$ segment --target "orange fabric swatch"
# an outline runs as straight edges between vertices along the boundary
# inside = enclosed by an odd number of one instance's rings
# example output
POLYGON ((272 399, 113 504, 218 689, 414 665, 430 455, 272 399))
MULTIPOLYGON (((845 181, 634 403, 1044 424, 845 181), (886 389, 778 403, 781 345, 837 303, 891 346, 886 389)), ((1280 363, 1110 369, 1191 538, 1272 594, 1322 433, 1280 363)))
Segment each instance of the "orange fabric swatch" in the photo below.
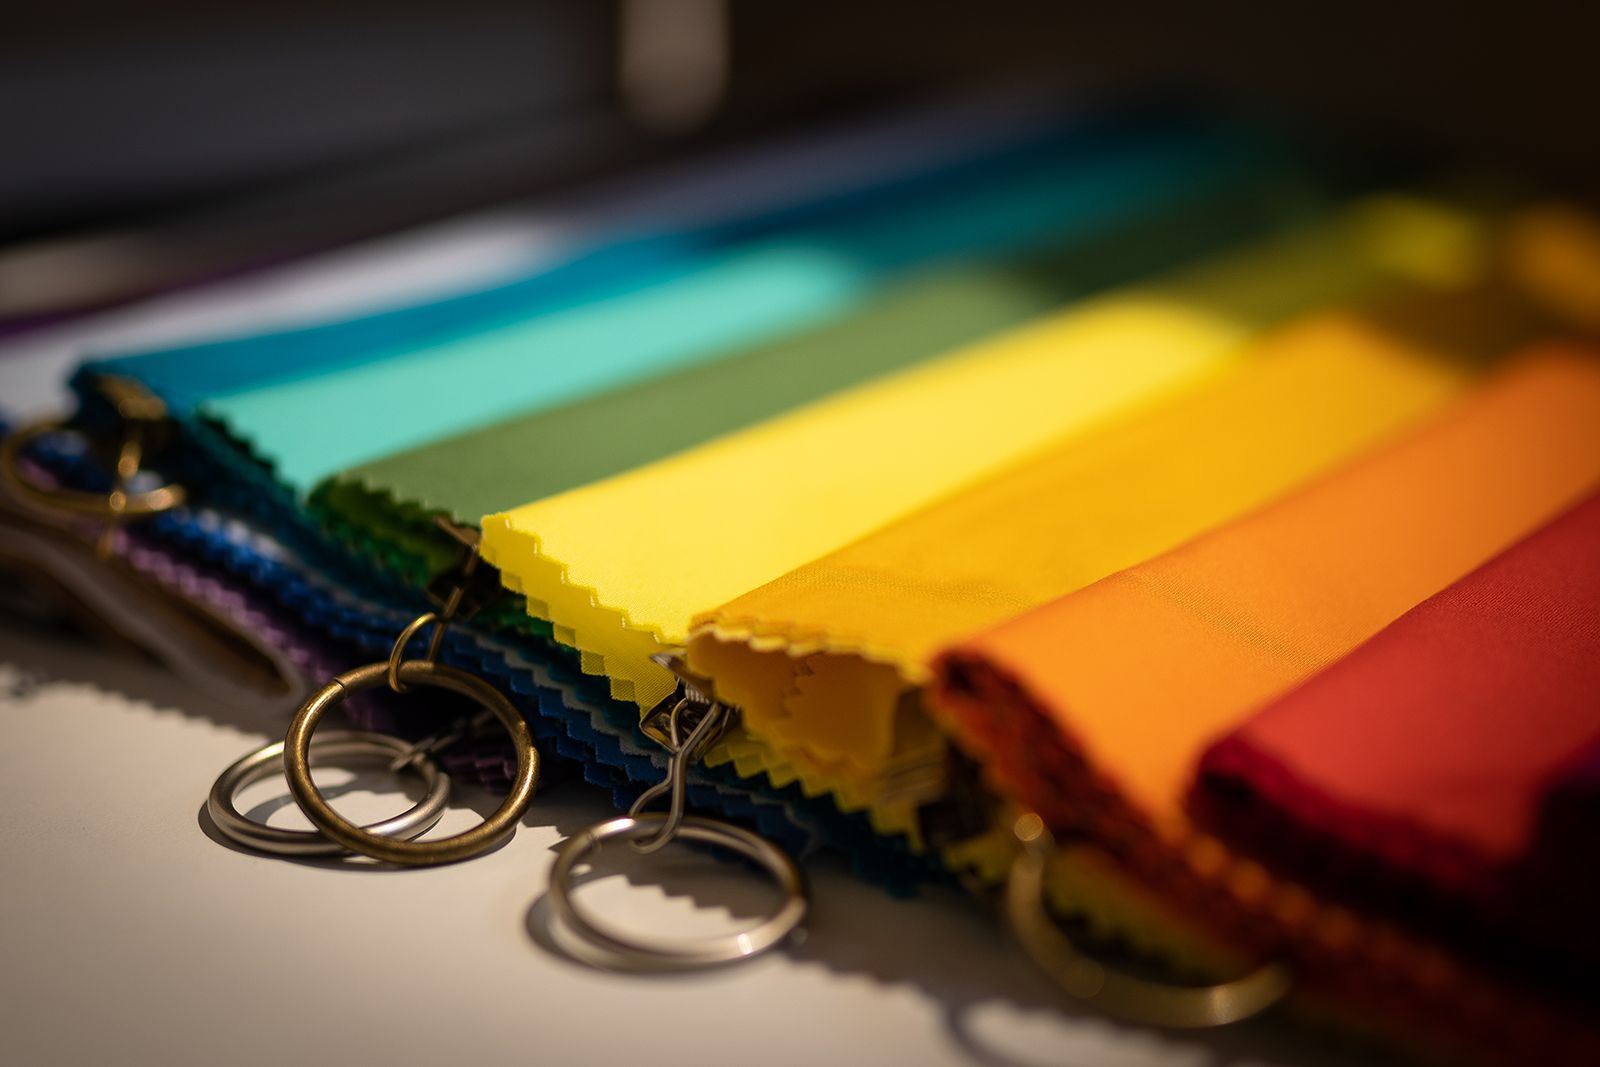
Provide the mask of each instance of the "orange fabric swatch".
POLYGON ((1446 1032, 1501 1057, 1564 1059, 1598 1048, 1594 1032, 1527 993, 1398 931, 1323 905, 1190 829, 1181 807, 1199 756, 1210 740, 1577 501, 1600 483, 1600 351, 1553 344, 1521 357, 1443 416, 1404 438, 1244 518, 954 647, 937 663, 936 712, 981 763, 990 786, 1038 811, 1055 830, 1097 841, 1137 881, 1158 891, 1177 913, 1242 945, 1285 955, 1306 987, 1368 1013, 1403 1019, 1420 1030, 1446 1032))
MULTIPOLYGON (((1600 479, 1600 360, 1578 350, 1550 348, 1520 360, 1426 428, 1256 513, 961 644, 957 653, 1005 672, 1025 686, 1036 705, 1116 780, 1127 800, 1157 824, 1177 820, 1199 750, 1267 700, 1343 655, 1403 613, 1571 505, 1600 479)), ((1023 777, 1013 784, 1048 794, 1052 784, 1023 777)))

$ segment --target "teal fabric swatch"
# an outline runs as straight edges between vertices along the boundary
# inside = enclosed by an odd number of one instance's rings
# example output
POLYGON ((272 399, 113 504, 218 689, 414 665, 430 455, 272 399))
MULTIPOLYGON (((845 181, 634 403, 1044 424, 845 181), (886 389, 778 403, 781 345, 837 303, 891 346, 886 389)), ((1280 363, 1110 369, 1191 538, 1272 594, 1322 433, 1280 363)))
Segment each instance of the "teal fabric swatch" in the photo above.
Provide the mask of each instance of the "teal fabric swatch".
POLYGON ((1093 151, 1065 150, 1012 167, 1008 172, 934 189, 790 235, 750 243, 707 257, 669 279, 448 342, 205 399, 197 410, 222 426, 296 494, 342 469, 505 418, 567 403, 646 377, 721 358, 747 346, 845 314, 871 297, 899 273, 931 264, 1026 251, 1099 229, 1147 208, 1152 197, 1259 168, 1268 152, 1257 138, 1215 128, 1093 140, 1093 151))

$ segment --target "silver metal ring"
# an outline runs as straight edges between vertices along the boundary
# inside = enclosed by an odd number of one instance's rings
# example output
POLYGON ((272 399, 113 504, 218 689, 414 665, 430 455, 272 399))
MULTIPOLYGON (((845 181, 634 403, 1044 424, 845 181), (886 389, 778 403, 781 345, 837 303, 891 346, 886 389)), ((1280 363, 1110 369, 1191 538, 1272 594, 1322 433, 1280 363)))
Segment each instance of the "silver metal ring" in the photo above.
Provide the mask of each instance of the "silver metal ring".
MULTIPOLYGON (((234 799, 241 788, 283 772, 284 741, 276 741, 257 749, 226 768, 213 785, 206 808, 217 829, 236 842, 261 851, 284 855, 341 855, 349 850, 318 830, 298 830, 275 827, 251 820, 238 811, 234 799)), ((371 833, 410 840, 430 830, 443 816, 450 794, 450 778, 432 760, 416 753, 410 742, 384 734, 362 731, 330 731, 313 739, 310 753, 317 766, 344 761, 377 761, 391 766, 396 759, 412 756, 400 769, 411 768, 422 781, 427 793, 419 803, 397 816, 365 827, 371 833)))
POLYGON ((659 967, 710 966, 753 957, 784 942, 803 923, 809 908, 809 889, 801 869, 785 852, 755 833, 718 820, 694 816, 683 817, 677 836, 729 849, 756 862, 774 877, 785 899, 776 912, 751 930, 693 942, 640 939, 608 927, 581 909, 573 898, 571 882, 577 864, 609 839, 633 840, 655 836, 667 819, 666 815, 625 816, 589 827, 568 840, 560 848, 549 877, 548 899, 554 914, 574 932, 627 962, 659 967))

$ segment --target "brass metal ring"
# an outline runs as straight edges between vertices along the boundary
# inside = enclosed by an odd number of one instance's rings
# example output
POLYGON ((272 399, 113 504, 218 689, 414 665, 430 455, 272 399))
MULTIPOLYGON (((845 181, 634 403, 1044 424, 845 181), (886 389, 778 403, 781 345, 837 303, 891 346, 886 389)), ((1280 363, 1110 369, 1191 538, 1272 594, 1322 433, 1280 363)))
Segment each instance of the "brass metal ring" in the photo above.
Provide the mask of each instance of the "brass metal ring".
POLYGON ((414 659, 400 664, 397 675, 407 684, 449 690, 475 701, 494 714, 510 734, 516 751, 516 769, 510 794, 484 822, 464 832, 437 840, 408 841, 377 835, 342 818, 323 798, 311 778, 309 758, 311 739, 321 716, 352 694, 387 684, 388 662, 371 663, 338 676, 307 700, 294 717, 286 734, 284 756, 286 775, 292 794, 312 824, 343 847, 381 861, 408 866, 439 865, 463 860, 495 846, 511 836, 532 798, 539 771, 539 756, 521 714, 500 691, 478 677, 456 668, 414 659))
POLYGON ((182 486, 173 484, 131 494, 120 488, 104 493, 43 486, 32 481, 24 474, 21 464, 22 451, 33 442, 65 428, 61 420, 45 420, 20 427, 0 441, 0 477, 16 493, 44 509, 113 521, 147 516, 171 510, 183 504, 187 494, 182 486))
POLYGON ((1069 995, 1124 1021, 1171 1028, 1196 1029, 1224 1026, 1256 1015, 1282 1000, 1291 988, 1291 975, 1284 966, 1271 962, 1237 979, 1204 986, 1186 986, 1144 979, 1109 967, 1084 953, 1048 915, 1043 899, 1048 862, 1057 849, 1051 834, 1039 816, 1030 813, 1017 818, 1013 831, 1021 847, 1009 873, 1005 894, 1005 914, 1024 951, 1069 995))
POLYGON ((416 634, 429 624, 438 624, 427 654, 427 660, 431 662, 436 660, 446 623, 433 612, 427 612, 416 618, 403 629, 393 644, 386 666, 386 679, 390 688, 397 693, 405 692, 406 688, 400 677, 400 669, 404 661, 405 648, 416 634))

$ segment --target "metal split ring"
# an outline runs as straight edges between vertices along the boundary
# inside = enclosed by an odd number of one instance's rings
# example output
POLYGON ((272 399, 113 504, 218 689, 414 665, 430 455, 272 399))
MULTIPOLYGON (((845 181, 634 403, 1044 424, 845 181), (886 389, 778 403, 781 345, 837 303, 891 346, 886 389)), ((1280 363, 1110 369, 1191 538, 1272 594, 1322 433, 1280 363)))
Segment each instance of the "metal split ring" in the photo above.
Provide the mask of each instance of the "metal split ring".
POLYGON ((786 941, 801 924, 809 911, 809 890, 803 872, 788 854, 757 834, 719 820, 694 816, 681 817, 676 836, 728 849, 754 861, 773 876, 785 898, 774 914, 749 931, 691 942, 641 939, 623 934, 591 917, 574 899, 571 883, 577 864, 607 841, 619 838, 631 841, 656 837, 668 817, 661 815, 625 816, 589 827, 562 844, 549 876, 548 900, 555 915, 580 937, 630 963, 649 968, 711 966, 753 957, 786 941))
MULTIPOLYGON (((409 741, 387 735, 363 731, 329 731, 314 739, 309 754, 317 766, 346 761, 379 761, 398 770, 412 769, 426 788, 425 797, 408 811, 365 827, 365 831, 379 836, 409 839, 422 835, 441 819, 450 795, 450 779, 433 760, 417 754, 409 741)), ((261 851, 284 855, 335 855, 347 852, 344 846, 319 832, 275 827, 249 819, 238 810, 234 799, 241 788, 283 772, 284 741, 273 742, 253 751, 223 770, 212 787, 206 806, 211 819, 219 831, 236 842, 261 851)))
POLYGON ((540 761, 523 717, 501 692, 478 677, 458 669, 426 661, 413 660, 400 663, 395 672, 402 684, 448 690, 473 700, 495 715, 510 734, 516 754, 516 769, 510 794, 486 820, 465 832, 431 841, 404 841, 374 833, 342 818, 325 800, 310 777, 309 754, 313 733, 322 716, 352 694, 387 684, 391 666, 386 662, 371 663, 338 676, 307 700, 292 720, 284 743, 285 770, 291 792, 308 818, 326 835, 344 847, 381 861, 413 867, 457 862, 498 845, 511 836, 534 795, 540 761))
POLYGON ((431 611, 421 615, 408 624, 396 638, 387 661, 385 678, 390 688, 397 693, 405 692, 406 688, 400 677, 400 669, 404 662, 405 648, 422 629, 431 624, 436 625, 425 657, 428 662, 437 661, 448 621, 431 611))
POLYGON ((1187 986, 1148 980, 1109 967, 1081 951, 1048 914, 1043 900, 1048 863, 1057 850, 1051 833, 1037 814, 1028 813, 1017 819, 1012 830, 1021 848, 1009 871, 1004 900, 1006 917, 1023 949, 1066 993, 1124 1021, 1171 1028, 1197 1029, 1223 1026, 1255 1016, 1283 999, 1292 987, 1291 974, 1283 965, 1269 963, 1237 979, 1204 986, 1187 986))

